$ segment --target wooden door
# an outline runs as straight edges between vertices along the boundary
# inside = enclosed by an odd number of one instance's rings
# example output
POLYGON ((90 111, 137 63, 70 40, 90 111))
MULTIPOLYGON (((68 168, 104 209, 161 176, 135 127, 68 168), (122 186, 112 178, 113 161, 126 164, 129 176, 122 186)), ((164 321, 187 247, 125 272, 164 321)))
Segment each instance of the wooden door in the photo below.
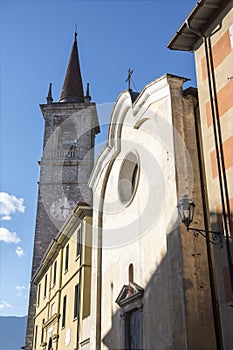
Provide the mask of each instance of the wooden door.
POLYGON ((142 330, 142 314, 141 310, 134 310, 130 312, 129 312, 127 316, 127 326, 126 339, 127 337, 126 345, 126 349, 135 350, 141 350, 143 349, 142 330))

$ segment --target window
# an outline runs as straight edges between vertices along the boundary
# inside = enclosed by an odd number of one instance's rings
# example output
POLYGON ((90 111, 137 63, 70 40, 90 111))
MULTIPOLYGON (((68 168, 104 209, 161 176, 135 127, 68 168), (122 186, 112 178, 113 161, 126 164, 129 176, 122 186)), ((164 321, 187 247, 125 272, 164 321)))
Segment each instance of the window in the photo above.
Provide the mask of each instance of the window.
POLYGON ((37 345, 37 336, 38 330, 38 326, 37 324, 35 330, 34 343, 34 349, 36 349, 37 345))
POLYGON ((44 298, 46 298, 47 290, 47 274, 45 275, 44 288, 44 298))
POLYGON ((52 337, 49 338, 48 346, 48 350, 52 350, 52 337))
POLYGON ((65 272, 68 270, 69 256, 69 243, 66 247, 65 252, 65 270, 64 268, 65 272))
POLYGON ((51 305, 50 316, 52 317, 54 315, 55 311, 55 303, 54 303, 52 304, 51 305))
POLYGON ((130 203, 134 196, 138 185, 140 169, 139 166, 139 162, 138 155, 134 152, 130 152, 125 158, 122 163, 119 175, 118 188, 119 196, 122 203, 126 205, 130 203))
POLYGON ((74 305, 74 318, 77 318, 78 317, 79 307, 79 285, 78 283, 75 287, 74 305))
POLYGON ((129 278, 129 282, 133 282, 134 280, 134 275, 133 266, 132 262, 129 266, 129 272, 128 270, 129 278))
POLYGON ((42 324, 41 338, 41 345, 44 341, 44 327, 45 319, 43 319, 42 324))
POLYGON ((56 283, 56 279, 57 265, 57 261, 55 261, 53 267, 53 285, 57 284, 56 283))
POLYGON ((37 306, 39 306, 40 300, 40 294, 41 284, 38 285, 37 299, 37 306))
POLYGON ((64 296, 63 301, 62 317, 62 327, 65 327, 66 317, 66 308, 67 300, 67 296, 64 296))
POLYGON ((82 228, 78 229, 77 234, 76 250, 76 256, 77 258, 80 254, 81 250, 81 229, 82 228))

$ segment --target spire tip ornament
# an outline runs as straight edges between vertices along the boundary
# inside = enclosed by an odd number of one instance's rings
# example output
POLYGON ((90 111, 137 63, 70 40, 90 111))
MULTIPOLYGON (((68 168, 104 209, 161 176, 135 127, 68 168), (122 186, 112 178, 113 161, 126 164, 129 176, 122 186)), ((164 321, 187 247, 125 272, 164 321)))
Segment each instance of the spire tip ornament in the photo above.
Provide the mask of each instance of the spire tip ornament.
POLYGON ((48 104, 52 104, 53 100, 52 93, 52 83, 50 83, 49 87, 48 96, 46 97, 47 103, 48 104))
POLYGON ((90 103, 91 102, 91 98, 89 90, 89 85, 91 84, 87 83, 86 94, 84 98, 85 103, 90 103))

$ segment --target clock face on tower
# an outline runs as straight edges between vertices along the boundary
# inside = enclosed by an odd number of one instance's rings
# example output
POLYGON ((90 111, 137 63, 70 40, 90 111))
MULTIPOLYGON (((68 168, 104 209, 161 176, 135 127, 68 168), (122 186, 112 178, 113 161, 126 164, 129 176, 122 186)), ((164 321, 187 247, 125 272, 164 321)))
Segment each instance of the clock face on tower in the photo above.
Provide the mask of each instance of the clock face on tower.
POLYGON ((75 202, 64 197, 65 198, 60 198, 53 202, 50 207, 50 213, 53 218, 60 221, 65 221, 71 213, 73 206, 74 208, 75 202))

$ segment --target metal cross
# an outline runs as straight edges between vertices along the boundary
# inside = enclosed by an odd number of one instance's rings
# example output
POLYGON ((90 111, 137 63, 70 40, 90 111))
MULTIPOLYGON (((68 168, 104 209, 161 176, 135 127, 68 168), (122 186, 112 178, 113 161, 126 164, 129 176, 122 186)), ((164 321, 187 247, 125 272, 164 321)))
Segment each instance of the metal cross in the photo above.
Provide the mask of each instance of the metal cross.
POLYGON ((128 69, 128 75, 126 80, 124 81, 127 82, 128 82, 128 89, 130 92, 131 88, 130 85, 131 81, 131 77, 133 73, 133 70, 128 69))

